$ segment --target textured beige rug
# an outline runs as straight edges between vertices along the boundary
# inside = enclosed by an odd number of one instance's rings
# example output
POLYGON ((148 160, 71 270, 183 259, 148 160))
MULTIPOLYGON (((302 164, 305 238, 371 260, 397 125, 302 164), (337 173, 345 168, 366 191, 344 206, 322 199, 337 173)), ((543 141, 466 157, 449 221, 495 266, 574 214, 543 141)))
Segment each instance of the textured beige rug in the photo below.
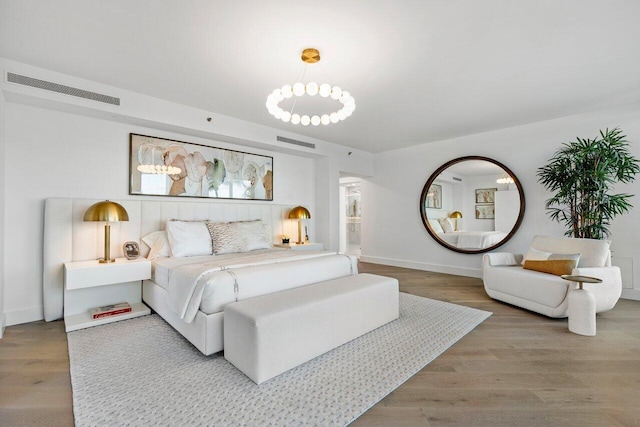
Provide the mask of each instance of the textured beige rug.
POLYGON ((204 356, 156 314, 69 333, 68 338, 76 426, 137 426, 160 425, 219 426, 303 426, 343 426, 353 421, 491 315, 487 312, 401 293, 400 298, 400 319, 390 323, 258 386, 220 355, 204 356))

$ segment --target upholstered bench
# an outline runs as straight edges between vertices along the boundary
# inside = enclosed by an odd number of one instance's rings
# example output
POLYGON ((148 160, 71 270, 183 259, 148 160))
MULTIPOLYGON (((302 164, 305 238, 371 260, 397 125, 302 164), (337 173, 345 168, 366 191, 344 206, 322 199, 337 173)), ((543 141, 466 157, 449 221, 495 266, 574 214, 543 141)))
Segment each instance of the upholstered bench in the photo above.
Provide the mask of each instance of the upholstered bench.
POLYGON ((256 383, 261 383, 379 327, 399 317, 399 297, 398 280, 391 278, 368 274, 359 274, 232 303, 226 306, 224 312, 224 357, 256 383))

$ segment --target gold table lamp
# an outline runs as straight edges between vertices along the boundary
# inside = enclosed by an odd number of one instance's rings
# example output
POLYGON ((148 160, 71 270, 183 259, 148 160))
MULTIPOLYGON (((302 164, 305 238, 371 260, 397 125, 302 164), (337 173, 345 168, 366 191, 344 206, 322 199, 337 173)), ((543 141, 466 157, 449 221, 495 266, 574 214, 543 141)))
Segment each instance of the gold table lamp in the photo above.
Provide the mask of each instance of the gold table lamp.
POLYGON ((455 219, 455 230, 453 231, 458 231, 458 219, 460 219, 463 217, 460 211, 453 211, 449 216, 450 218, 455 219))
POLYGON ((124 207, 117 203, 108 200, 96 203, 90 207, 85 213, 84 217, 84 221, 105 221, 104 258, 99 260, 100 263, 110 263, 116 261, 110 257, 110 222, 129 221, 129 218, 127 212, 124 207))
POLYGON ((303 244, 302 237, 302 219, 307 219, 311 218, 309 211, 305 208, 301 206, 297 206, 290 211, 288 217, 290 219, 298 219, 298 239, 297 244, 303 244))

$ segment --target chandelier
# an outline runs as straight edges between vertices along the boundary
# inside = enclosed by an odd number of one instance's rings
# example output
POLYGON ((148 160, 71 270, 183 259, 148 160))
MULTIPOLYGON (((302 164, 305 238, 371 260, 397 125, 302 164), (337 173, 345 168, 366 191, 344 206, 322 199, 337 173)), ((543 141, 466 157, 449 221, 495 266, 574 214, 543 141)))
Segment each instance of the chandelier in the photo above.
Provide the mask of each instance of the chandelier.
POLYGON ((179 167, 165 165, 163 149, 152 144, 147 144, 140 145, 138 152, 138 163, 137 170, 144 174, 158 174, 175 175, 179 174, 183 171, 179 167))
MULTIPOLYGON (((319 84, 313 81, 306 83, 298 81, 292 85, 286 84, 281 87, 274 90, 267 98, 266 106, 269 113, 279 120, 296 125, 300 124, 304 126, 312 125, 317 126, 321 124, 326 125, 332 123, 336 123, 349 117, 355 109, 355 101, 348 91, 343 90, 337 86, 332 86, 327 83, 319 84), (319 115, 313 115, 294 113, 295 101, 291 109, 284 109, 278 105, 284 100, 294 96, 301 97, 306 95, 313 97, 317 95, 324 98, 330 97, 332 99, 337 101, 341 104, 341 108, 336 111, 319 115)), ((308 48, 303 50, 301 58, 306 71, 307 64, 312 64, 320 61, 320 55, 317 49, 308 48)))
POLYGON ((503 174, 501 177, 496 180, 496 183, 501 184, 514 184, 514 180, 513 179, 510 175, 506 174, 503 174))

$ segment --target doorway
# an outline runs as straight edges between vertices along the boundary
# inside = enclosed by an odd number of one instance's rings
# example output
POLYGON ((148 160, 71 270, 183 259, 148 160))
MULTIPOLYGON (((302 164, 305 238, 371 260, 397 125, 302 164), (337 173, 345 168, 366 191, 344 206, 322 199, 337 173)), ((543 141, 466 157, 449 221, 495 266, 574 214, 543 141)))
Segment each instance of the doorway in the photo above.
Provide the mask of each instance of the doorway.
POLYGON ((340 218, 340 251, 360 258, 361 253, 361 179, 356 177, 340 177, 340 184, 341 213, 340 218))

